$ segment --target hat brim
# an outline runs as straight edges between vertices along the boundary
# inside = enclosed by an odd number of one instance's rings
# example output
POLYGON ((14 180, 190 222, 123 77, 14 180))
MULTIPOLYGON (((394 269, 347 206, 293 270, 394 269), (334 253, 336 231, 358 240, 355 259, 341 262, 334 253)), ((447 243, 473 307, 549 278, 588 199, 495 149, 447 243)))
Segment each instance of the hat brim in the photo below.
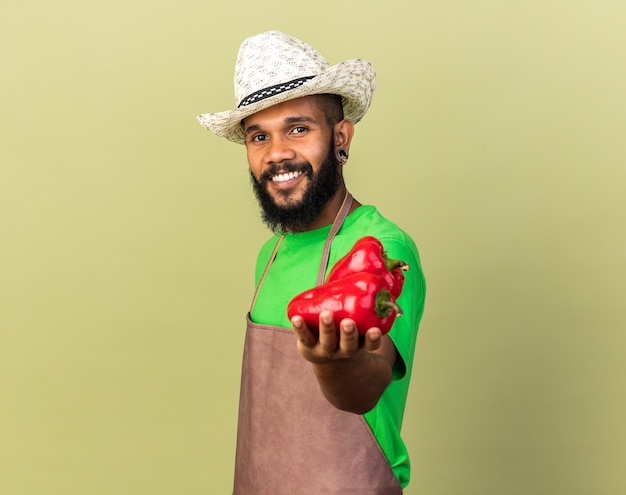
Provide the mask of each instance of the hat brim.
POLYGON ((369 108, 374 90, 376 77, 372 66, 367 61, 360 59, 352 59, 332 66, 296 88, 286 91, 237 109, 215 113, 198 115, 197 119, 202 126, 219 136, 240 144, 245 143, 245 135, 242 125, 242 120, 249 116, 262 110, 282 102, 310 95, 321 94, 336 94, 342 97, 345 118, 355 123, 361 120, 369 108))

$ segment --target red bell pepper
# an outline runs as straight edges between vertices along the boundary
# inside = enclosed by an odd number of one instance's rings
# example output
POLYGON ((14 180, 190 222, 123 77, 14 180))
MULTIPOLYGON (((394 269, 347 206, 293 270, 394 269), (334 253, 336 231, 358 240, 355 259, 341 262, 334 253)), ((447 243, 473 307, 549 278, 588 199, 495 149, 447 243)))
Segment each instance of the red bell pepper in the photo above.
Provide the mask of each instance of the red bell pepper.
POLYGON ((338 329, 340 321, 347 317, 354 320, 359 333, 365 333, 370 327, 378 327, 384 335, 391 329, 396 316, 402 316, 402 311, 389 291, 385 280, 379 275, 367 272, 348 274, 346 277, 328 282, 303 292, 292 299, 288 305, 287 312, 289 319, 296 315, 300 315, 310 330, 316 333, 319 331, 319 315, 324 310, 333 311, 335 324, 338 329))
POLYGON ((396 299, 400 294, 404 284, 404 276, 403 272, 408 270, 409 266, 405 261, 388 257, 381 242, 376 237, 370 236, 366 236, 359 239, 348 253, 335 263, 328 274, 326 282, 337 280, 345 277, 354 273, 367 272, 377 274, 383 277, 387 283, 391 295, 396 299))

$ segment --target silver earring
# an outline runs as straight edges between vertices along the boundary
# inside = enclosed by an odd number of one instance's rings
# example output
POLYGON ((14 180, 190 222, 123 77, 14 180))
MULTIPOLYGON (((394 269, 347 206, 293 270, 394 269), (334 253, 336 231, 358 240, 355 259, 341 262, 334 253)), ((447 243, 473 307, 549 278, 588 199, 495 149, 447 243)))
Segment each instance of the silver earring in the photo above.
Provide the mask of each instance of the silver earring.
POLYGON ((344 163, 348 160, 348 153, 345 149, 341 148, 337 151, 337 155, 339 162, 343 164, 344 163))

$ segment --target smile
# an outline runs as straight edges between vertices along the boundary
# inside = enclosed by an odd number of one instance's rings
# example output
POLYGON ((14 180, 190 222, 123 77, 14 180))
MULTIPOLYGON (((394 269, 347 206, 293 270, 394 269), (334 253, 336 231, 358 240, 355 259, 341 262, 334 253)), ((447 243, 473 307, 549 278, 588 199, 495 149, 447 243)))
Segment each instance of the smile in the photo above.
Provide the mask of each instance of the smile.
POLYGON ((297 171, 295 172, 291 172, 279 174, 272 176, 271 179, 274 182, 284 182, 298 177, 302 175, 304 173, 301 171, 297 171))

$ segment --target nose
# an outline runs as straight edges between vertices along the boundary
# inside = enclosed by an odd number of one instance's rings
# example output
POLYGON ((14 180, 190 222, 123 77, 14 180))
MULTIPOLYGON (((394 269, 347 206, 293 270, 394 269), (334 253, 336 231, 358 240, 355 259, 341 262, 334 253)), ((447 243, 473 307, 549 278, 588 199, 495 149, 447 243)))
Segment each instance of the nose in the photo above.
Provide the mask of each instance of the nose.
POLYGON ((295 152, 289 145, 288 140, 281 137, 273 137, 270 141, 269 145, 267 149, 266 158, 266 163, 279 163, 286 161, 293 160, 295 157, 295 152))

